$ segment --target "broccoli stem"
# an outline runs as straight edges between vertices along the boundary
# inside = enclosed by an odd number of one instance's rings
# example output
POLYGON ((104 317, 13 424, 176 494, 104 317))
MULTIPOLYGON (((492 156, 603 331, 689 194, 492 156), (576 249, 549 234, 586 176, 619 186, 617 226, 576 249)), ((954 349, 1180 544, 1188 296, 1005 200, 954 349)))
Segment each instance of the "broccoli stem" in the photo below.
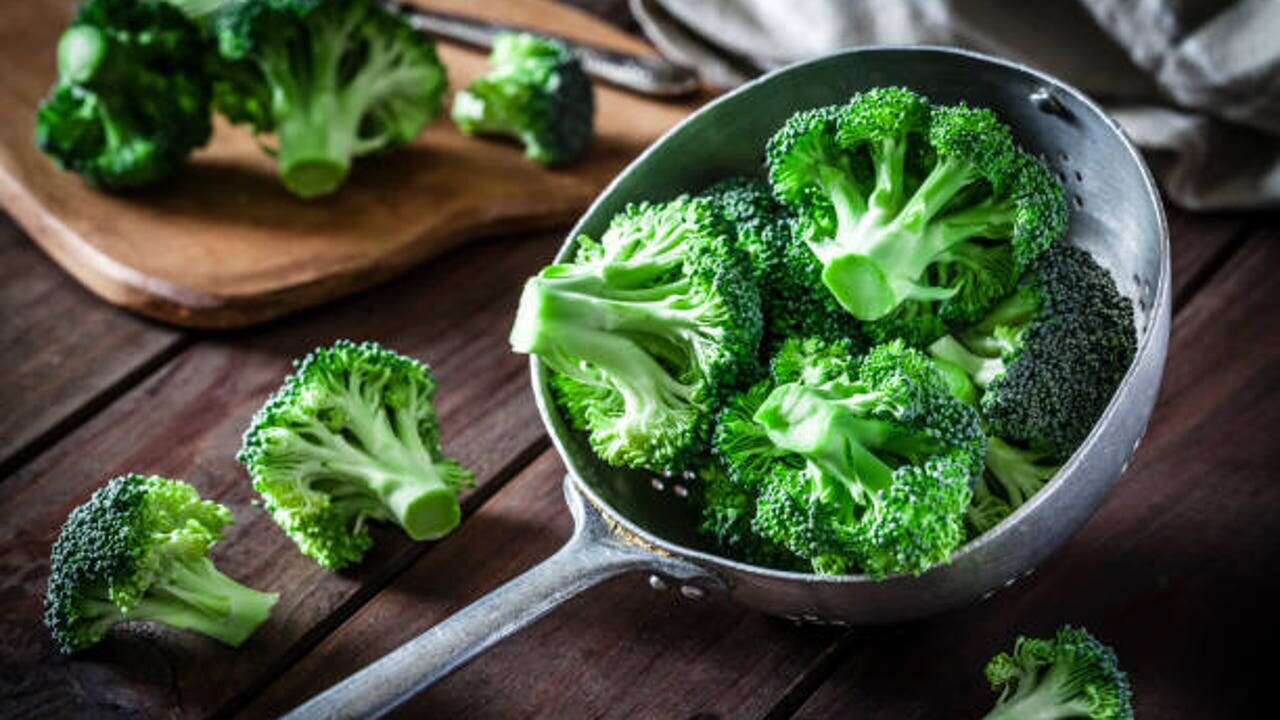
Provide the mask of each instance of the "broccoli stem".
MULTIPOLYGON (((591 276, 573 276, 554 278, 540 276, 531 279, 525 287, 510 338, 511 346, 516 352, 538 354, 555 370, 587 383, 599 383, 599 377, 582 367, 585 362, 604 372, 616 383, 629 412, 642 413, 644 409, 690 400, 690 389, 671 375, 651 354, 626 335, 631 332, 670 337, 673 329, 694 327, 688 313, 670 309, 652 296, 665 294, 668 290, 617 291, 638 300, 619 300, 599 297, 579 291, 597 289, 603 285, 591 276)), ((687 362, 676 344, 669 342, 665 359, 675 362, 687 362)))
POLYGON ((989 438, 986 459, 987 468, 996 478, 1004 489, 1012 507, 1019 507, 1043 487, 1046 482, 1056 473, 1058 465, 1044 465, 1037 463, 1034 455, 1013 446, 998 437, 989 438))
POLYGON ((883 442, 884 438, 875 425, 866 423, 848 409, 824 398, 814 389, 795 384, 784 384, 774 389, 756 413, 754 420, 763 427, 776 446, 803 456, 821 470, 824 476, 839 480, 854 497, 876 493, 892 485, 893 469, 868 449, 864 441, 883 442))
POLYGON ((1034 672, 1025 672, 1018 682, 1017 691, 1010 697, 1001 699, 993 709, 985 716, 983 720, 1067 720, 1071 718, 1089 717, 1089 705, 1072 697, 1069 691, 1070 674, 1063 663, 1055 662, 1044 674, 1037 679, 1034 672))
POLYGON ((977 387, 985 390, 989 384, 1004 373, 1005 367, 1003 360, 999 357, 983 357, 972 352, 952 336, 947 334, 930 345, 929 352, 935 358, 963 370, 977 387))
POLYGON ((312 102, 306 109, 289 113, 277 127, 278 152, 277 156, 282 179, 288 189, 302 198, 311 198, 331 193, 341 186, 349 172, 355 136, 354 128, 341 121, 343 114, 337 106, 336 99, 330 96, 312 102))
POLYGON ((150 620, 202 633, 234 647, 241 645, 268 617, 278 598, 277 594, 260 592, 244 586, 218 571, 209 558, 203 556, 195 559, 177 561, 166 567, 163 575, 148 590, 146 595, 122 614, 125 620, 150 620))
POLYGON ((843 307, 860 320, 869 322, 882 318, 906 300, 933 301, 950 299, 959 289, 934 287, 921 283, 926 270, 955 247, 976 237, 1006 235, 1013 218, 1013 203, 990 199, 941 219, 935 219, 950 201, 979 178, 975 168, 967 162, 950 159, 940 161, 898 212, 903 190, 901 149, 891 143, 877 153, 877 184, 865 213, 857 193, 846 192, 835 182, 822 183, 836 210, 837 228, 834 239, 809 243, 823 265, 822 280, 843 307))

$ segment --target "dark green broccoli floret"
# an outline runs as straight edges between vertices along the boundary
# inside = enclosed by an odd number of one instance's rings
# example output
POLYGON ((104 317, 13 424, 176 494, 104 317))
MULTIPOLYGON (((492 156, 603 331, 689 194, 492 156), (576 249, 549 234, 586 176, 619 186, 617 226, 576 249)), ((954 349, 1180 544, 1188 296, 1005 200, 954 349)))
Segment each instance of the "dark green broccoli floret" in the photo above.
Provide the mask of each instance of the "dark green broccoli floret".
POLYGON ((799 234, 822 264, 822 281, 851 314, 868 323, 867 331, 876 341, 900 337, 920 347, 943 334, 947 323, 972 322, 1012 288, 1021 272, 1063 234, 1067 214, 1061 188, 1043 164, 1017 148, 1007 127, 989 110, 960 106, 930 107, 925 98, 903 88, 878 88, 856 95, 848 105, 822 108, 795 114, 769 142, 767 156, 774 193, 797 213, 799 234))
POLYGON ((991 660, 985 668, 987 680, 1000 696, 993 710, 985 716, 986 720, 1066 719, 1079 718, 1090 720, 1132 720, 1131 690, 1126 674, 1119 668, 1115 652, 1083 629, 1064 625, 1050 641, 1019 636, 1012 654, 1002 653, 991 660))
POLYGON ((756 511, 757 489, 742 486, 730 479, 718 463, 712 462, 697 471, 701 503, 700 531, 714 540, 718 548, 727 556, 759 566, 793 570, 805 569, 809 564, 782 546, 755 533, 752 526, 756 511))
POLYGON ((1132 305, 1117 290, 1113 279, 1086 252, 1073 246, 1059 245, 1038 261, 1017 291, 991 311, 981 322, 936 341, 930 349, 934 356, 964 370, 982 392, 979 407, 990 434, 1035 452, 1035 463, 1065 461, 1081 443, 1098 420, 1135 356, 1136 342, 1132 305))
POLYGON ((233 522, 230 510, 215 502, 202 500, 188 483, 152 476, 130 475, 115 478, 70 514, 53 547, 48 588, 45 601, 45 621, 62 651, 68 654, 96 644, 113 625, 133 621, 153 621, 199 632, 233 646, 240 645, 267 619, 278 595, 249 589, 219 572, 209 558, 210 547, 222 538, 223 528, 233 522))
POLYGON ((345 181, 353 158, 394 148, 412 141, 441 111, 447 80, 431 40, 374 0, 258 0, 229 3, 209 18, 221 61, 215 64, 214 103, 232 122, 247 123, 258 133, 274 133, 276 144, 274 150, 283 182, 289 190, 305 199, 331 193, 345 181))
POLYGON ((459 492, 473 483, 473 474, 443 454, 434 405, 436 385, 428 366, 371 343, 339 341, 329 348, 318 348, 304 358, 271 399, 257 412, 237 458, 245 465, 274 520, 307 555, 329 570, 358 562, 372 543, 366 524, 372 519, 398 523, 413 540, 437 539, 454 529, 460 521, 459 492))
POLYGON ((897 572, 919 573, 947 559, 964 538, 963 521, 973 482, 981 468, 985 441, 975 412, 951 396, 927 357, 897 342, 875 347, 862 361, 832 351, 822 342, 791 340, 780 350, 768 393, 757 386, 735 400, 739 416, 755 406, 750 424, 739 418, 721 424, 716 436, 716 451, 738 485, 760 487, 753 531, 805 558, 816 573, 839 574, 861 571, 878 577, 897 572))
POLYGON ((820 262, 804 244, 792 239, 792 212, 774 198, 768 185, 762 181, 739 177, 716 183, 702 194, 715 203, 726 220, 735 228, 738 244, 749 256, 760 288, 765 325, 762 348, 771 354, 788 337, 814 337, 832 341, 851 340, 860 350, 865 345, 860 323, 842 307, 822 283, 820 262))
POLYGON ((55 159, 62 168, 80 174, 96 187, 116 191, 151 185, 173 173, 195 149, 205 144, 210 136, 210 82, 203 68, 204 43, 199 29, 174 8, 161 3, 132 0, 88 0, 58 43, 58 80, 37 112, 35 138, 37 146, 55 159))
POLYGON ((725 394, 754 373, 761 328, 759 296, 745 257, 729 239, 729 230, 708 201, 681 197, 666 203, 632 205, 615 217, 599 242, 582 237, 574 261, 548 266, 526 284, 510 339, 515 352, 537 354, 555 373, 552 383, 557 399, 575 426, 589 432, 591 445, 602 459, 613 465, 657 470, 682 468, 707 447, 713 417, 725 394))
POLYGON ((490 59, 492 69, 454 97, 452 109, 453 122, 466 134, 499 135, 514 138, 524 145, 527 157, 548 166, 562 165, 577 159, 590 143, 593 134, 594 102, 591 81, 572 52, 560 42, 526 33, 504 33, 495 38, 490 59))

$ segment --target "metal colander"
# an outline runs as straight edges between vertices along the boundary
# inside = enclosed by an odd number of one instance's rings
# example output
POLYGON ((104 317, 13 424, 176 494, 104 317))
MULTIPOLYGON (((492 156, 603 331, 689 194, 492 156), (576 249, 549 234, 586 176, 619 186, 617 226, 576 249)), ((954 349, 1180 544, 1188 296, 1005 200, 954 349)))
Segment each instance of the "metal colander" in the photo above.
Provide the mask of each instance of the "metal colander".
POLYGON ((1040 155, 1062 180, 1071 210, 1068 241, 1089 251, 1112 274, 1121 292, 1134 302, 1139 347, 1132 365, 1097 426, 1054 479, 999 526, 957 551, 950 562, 916 577, 818 576, 756 567, 714 555, 696 529, 698 513, 688 497, 688 477, 658 477, 613 469, 600 462, 551 401, 546 368, 532 359, 533 387, 544 423, 569 469, 563 488, 576 525, 572 539, 555 555, 294 711, 294 717, 365 717, 383 713, 582 590, 625 572, 646 571, 655 587, 673 586, 695 599, 715 592, 769 614, 814 622, 877 624, 913 619, 977 601, 1024 576, 1085 523, 1123 472, 1145 429, 1155 403, 1167 349, 1171 306, 1168 233, 1157 190, 1137 150, 1097 105, 1072 87, 1027 67, 971 52, 929 47, 883 47, 844 52, 781 69, 712 102, 665 135, 632 163, 601 195, 572 230, 557 259, 570 257, 580 234, 600 237, 612 216, 630 202, 665 199, 732 175, 759 175, 766 141, 791 114, 803 109, 847 101, 853 93, 875 86, 903 84, 941 103, 964 102, 997 110, 1025 149, 1040 155))

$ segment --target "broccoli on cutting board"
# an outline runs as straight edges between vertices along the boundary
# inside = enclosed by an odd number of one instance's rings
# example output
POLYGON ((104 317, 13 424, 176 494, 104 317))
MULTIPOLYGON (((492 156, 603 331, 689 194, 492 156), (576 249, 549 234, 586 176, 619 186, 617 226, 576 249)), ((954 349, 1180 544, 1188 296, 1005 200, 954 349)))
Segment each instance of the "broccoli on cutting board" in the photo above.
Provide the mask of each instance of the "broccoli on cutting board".
POLYGON ((135 621, 152 621, 205 634, 233 646, 240 646, 268 617, 278 595, 249 589, 219 572, 208 556, 211 546, 222 538, 222 529, 233 521, 229 510, 216 502, 202 500, 192 485, 179 481, 135 474, 114 478, 70 514, 54 545, 45 604, 45 621, 60 648, 69 654, 96 644, 113 625, 135 621))
POLYGON ((94 186, 105 190, 120 191, 150 186, 170 176, 196 148, 203 146, 210 137, 210 82, 203 65, 205 46, 200 30, 175 9, 162 3, 133 0, 90 0, 81 7, 70 27, 62 34, 57 47, 58 80, 36 113, 35 144, 65 169, 79 174, 94 186))
POLYGON ((210 12, 207 3, 188 0, 193 12, 206 12, 208 26, 217 48, 213 86, 215 108, 232 121, 249 125, 255 132, 275 134, 274 154, 284 186, 300 197, 311 198, 332 193, 344 183, 354 158, 382 152, 411 142, 441 111, 448 78, 432 41, 374 0, 256 0, 242 3, 230 0, 210 12))
POLYGON ((451 116, 460 130, 469 135, 490 135, 510 137, 522 143, 528 158, 544 165, 557 166, 572 162, 582 155, 592 139, 594 123, 594 101, 591 81, 572 52, 560 42, 528 33, 503 33, 495 38, 490 58, 491 70, 454 97, 451 116))

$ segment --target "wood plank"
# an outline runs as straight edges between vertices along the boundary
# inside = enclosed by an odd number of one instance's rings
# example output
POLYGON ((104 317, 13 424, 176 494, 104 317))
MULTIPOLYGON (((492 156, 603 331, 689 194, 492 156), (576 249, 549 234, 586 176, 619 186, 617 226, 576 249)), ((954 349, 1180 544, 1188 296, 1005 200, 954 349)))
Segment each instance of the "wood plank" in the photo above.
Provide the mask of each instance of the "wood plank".
POLYGON ((1166 377, 1153 424, 1128 473, 1091 523, 1032 578, 978 606, 926 622, 869 631, 852 642, 850 660, 804 705, 799 717, 979 717, 994 699, 982 680, 981 667, 991 655, 1010 646, 1016 633, 1048 634, 1064 622, 1085 625, 1114 646, 1134 685, 1136 716, 1157 718, 1256 717, 1256 702, 1269 691, 1250 645, 1274 637, 1273 603, 1280 590, 1280 520, 1279 449, 1273 430, 1280 422, 1280 326, 1273 309, 1280 296, 1274 273, 1280 265, 1280 232, 1273 227, 1250 238, 1176 319, 1166 377))
MULTIPOLYGON (((54 49, 70 8, 65 0, 41 0, 11 5, 0 28, 0 74, 8 78, 0 93, 0 200, 50 256, 89 288, 111 302, 172 323, 194 327, 240 327, 339 297, 382 281, 467 240, 499 232, 529 231, 569 223, 610 180, 656 137, 682 119, 706 97, 668 103, 599 84, 596 89, 596 139, 579 163, 550 170, 527 160, 516 145, 464 137, 446 117, 435 121, 412 145, 381 158, 356 163, 342 191, 310 203, 292 197, 279 181, 275 163, 249 131, 218 121, 209 145, 195 153, 189 166, 153 191, 116 195, 93 191, 77 176, 61 171, 32 144, 35 109, 55 76, 54 49)), ((583 12, 541 0, 472 1, 424 0, 424 4, 550 31, 633 52, 654 53, 643 42, 583 12)), ((455 91, 488 69, 485 53, 441 43, 439 51, 455 91)))
MULTIPOLYGON (((698 712, 732 717, 757 716, 840 630, 810 628, 798 632, 793 625, 716 601, 692 602, 673 590, 660 593, 649 588, 643 575, 623 576, 591 590, 419 696, 395 714, 399 717, 559 718, 564 717, 686 717, 698 712)), ((550 450, 482 507, 464 528, 426 555, 277 682, 244 713, 250 717, 274 717, 372 661, 549 555, 568 538, 572 524, 559 489, 565 470, 556 453, 550 450)))
MULTIPOLYGON (((448 708, 444 716, 556 717, 568 714, 668 717, 704 712, 733 717, 761 714, 813 668, 824 668, 842 633, 810 628, 797 632, 784 624, 738 608, 694 606, 646 591, 642 577, 618 579, 572 602, 530 630, 505 643, 406 706, 405 716, 448 708), (696 694, 672 689, 698 687, 696 694)), ((536 470, 546 478, 522 478, 503 489, 454 539, 429 553, 285 675, 251 706, 250 716, 270 716, 288 709, 387 652, 552 552, 568 533, 568 519, 554 485, 559 477, 554 470, 536 470), (539 514, 533 518, 532 498, 541 498, 539 514), (495 559, 487 548, 507 549, 495 559), (549 521, 558 532, 542 527, 549 521)), ((1238 220, 1207 220, 1178 213, 1172 223, 1178 235, 1174 283, 1191 279, 1227 243, 1240 224, 1238 220)))
POLYGON ((100 303, 42 255, 7 217, 0 213, 0 268, 4 268, 0 290, 0 409, 0 479, 54 436, 109 399, 123 385, 127 385, 170 355, 182 341, 180 333, 120 312, 100 303))
POLYGON ((120 716, 125 715, 204 716, 271 676, 427 548, 393 531, 377 532, 377 545, 360 568, 340 574, 328 573, 299 554, 264 512, 252 506, 254 494, 233 457, 250 417, 288 370, 289 360, 335 338, 373 339, 433 364, 441 389, 438 402, 446 451, 475 470, 482 484, 507 478, 546 445, 528 387, 526 360, 509 352, 506 338, 522 280, 551 256, 557 237, 482 243, 420 270, 391 286, 263 333, 230 335, 198 344, 5 483, 0 507, 0 717, 120 716), (122 635, 69 660, 57 656, 39 619, 50 546, 65 515, 106 478, 130 470, 187 478, 205 495, 230 505, 238 520, 214 554, 221 569, 249 585, 282 593, 271 620, 241 650, 233 651, 196 635, 162 630, 122 635))

